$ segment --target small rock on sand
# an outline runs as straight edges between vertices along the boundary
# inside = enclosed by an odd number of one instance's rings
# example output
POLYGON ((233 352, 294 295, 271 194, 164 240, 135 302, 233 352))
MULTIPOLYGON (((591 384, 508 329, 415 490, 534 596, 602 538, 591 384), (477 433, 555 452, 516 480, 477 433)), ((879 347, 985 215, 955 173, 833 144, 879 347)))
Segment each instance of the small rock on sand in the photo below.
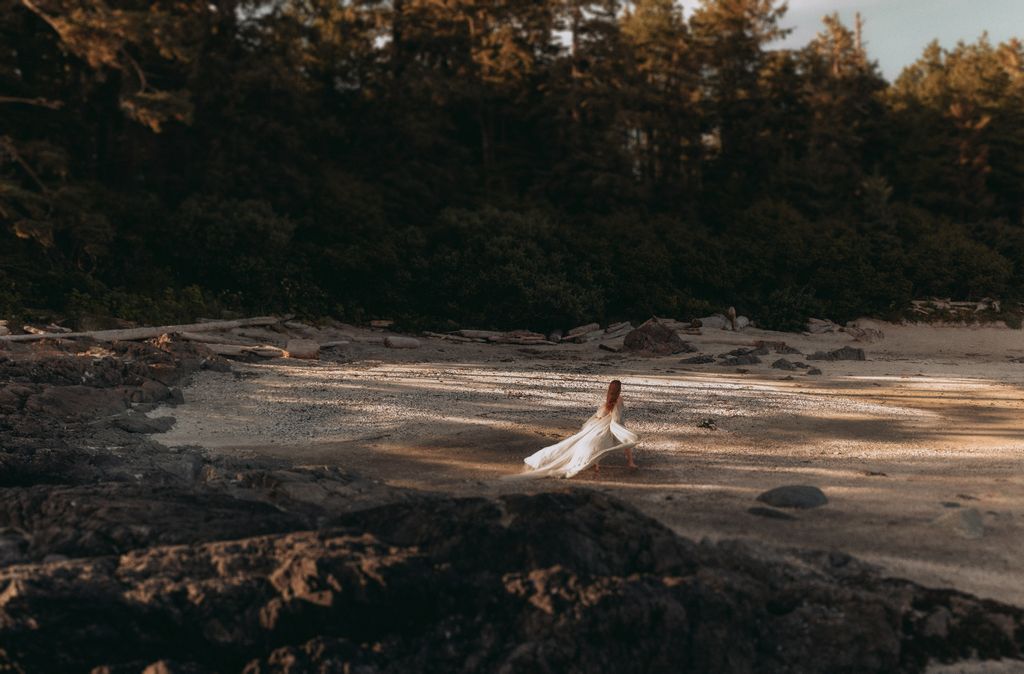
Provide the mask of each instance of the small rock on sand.
POLYGON ((781 358, 772 363, 772 368, 790 371, 798 369, 789 359, 781 358))
POLYGON ((828 503, 828 499, 818 487, 806 485, 788 485, 775 488, 758 495, 757 500, 774 507, 787 508, 808 509, 822 506, 828 503))
POLYGON ((706 364, 715 362, 715 358, 710 355, 703 354, 682 359, 679 362, 683 364, 706 364))
POLYGON ((805 374, 814 376, 815 375, 822 375, 822 370, 816 367, 810 367, 805 374))

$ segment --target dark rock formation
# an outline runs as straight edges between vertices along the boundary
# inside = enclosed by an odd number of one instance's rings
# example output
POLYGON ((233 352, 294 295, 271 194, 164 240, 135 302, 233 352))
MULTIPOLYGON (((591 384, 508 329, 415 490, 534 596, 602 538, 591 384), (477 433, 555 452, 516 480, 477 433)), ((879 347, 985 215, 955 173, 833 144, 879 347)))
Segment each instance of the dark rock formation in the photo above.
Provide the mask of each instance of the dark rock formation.
POLYGON ((807 509, 823 506, 828 503, 828 499, 818 487, 806 485, 788 485, 775 488, 758 495, 757 500, 775 507, 807 509))
POLYGON ((694 347, 681 339, 677 333, 656 318, 652 318, 625 336, 623 346, 624 350, 639 353, 651 355, 667 355, 696 351, 694 347))
POLYGON ((863 349, 846 346, 843 347, 829 352, 818 351, 808 357, 809 360, 819 360, 832 361, 847 360, 862 361, 867 360, 863 349))
POLYGON ((905 581, 880 578, 872 568, 840 553, 794 553, 790 558, 734 542, 693 544, 621 502, 589 491, 485 499, 442 499, 388 506, 340 517, 321 529, 192 546, 160 547, 126 554, 0 570, 0 666, 27 671, 78 671, 107 666, 109 671, 138 671, 166 660, 180 671, 312 672, 333 671, 402 672, 498 671, 621 672, 922 672, 928 658, 1019 657, 1024 649, 1024 611, 951 591, 928 590, 905 581))

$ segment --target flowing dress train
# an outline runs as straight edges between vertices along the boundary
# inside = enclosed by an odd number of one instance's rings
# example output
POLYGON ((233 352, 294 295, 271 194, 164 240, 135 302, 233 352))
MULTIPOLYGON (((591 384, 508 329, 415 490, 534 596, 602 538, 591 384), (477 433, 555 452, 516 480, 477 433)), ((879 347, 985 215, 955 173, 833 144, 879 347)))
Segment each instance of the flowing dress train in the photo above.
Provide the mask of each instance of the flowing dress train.
POLYGON ((530 477, 544 477, 548 476, 570 478, 593 464, 605 453, 634 448, 638 441, 638 436, 623 426, 623 405, 621 397, 609 413, 603 414, 603 405, 582 427, 579 432, 553 445, 544 448, 523 460, 532 470, 522 475, 530 477))

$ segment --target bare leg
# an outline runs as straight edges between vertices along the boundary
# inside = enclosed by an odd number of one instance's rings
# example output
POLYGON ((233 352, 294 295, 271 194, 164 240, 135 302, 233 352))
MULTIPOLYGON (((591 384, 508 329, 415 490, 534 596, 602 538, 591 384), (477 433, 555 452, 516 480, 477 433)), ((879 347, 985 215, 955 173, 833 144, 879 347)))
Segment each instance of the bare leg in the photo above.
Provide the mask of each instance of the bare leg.
POLYGON ((594 471, 596 475, 600 475, 600 466, 599 462, 595 462, 594 467, 594 471))
POLYGON ((639 468, 635 462, 634 463, 632 448, 625 449, 625 453, 627 461, 627 467, 633 469, 639 468))

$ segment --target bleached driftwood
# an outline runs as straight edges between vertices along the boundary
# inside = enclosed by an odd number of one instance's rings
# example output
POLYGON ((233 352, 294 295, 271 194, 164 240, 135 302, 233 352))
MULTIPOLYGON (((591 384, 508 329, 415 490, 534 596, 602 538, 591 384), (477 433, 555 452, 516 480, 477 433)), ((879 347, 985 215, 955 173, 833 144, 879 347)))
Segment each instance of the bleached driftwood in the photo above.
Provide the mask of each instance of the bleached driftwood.
POLYGON ((484 339, 466 337, 456 334, 447 334, 425 331, 423 334, 430 337, 462 343, 484 343, 488 340, 484 339))
POLYGON ((484 330, 466 329, 455 331, 455 335, 471 339, 478 339, 487 340, 493 337, 497 337, 503 335, 504 333, 497 331, 484 330))
POLYGON ((288 355, 286 351, 276 347, 265 345, 242 345, 213 343, 209 343, 205 345, 215 354, 228 357, 240 357, 248 355, 254 355, 265 358, 283 358, 288 355))
POLYGON ((56 338, 62 339, 89 338, 99 341, 133 341, 153 338, 170 333, 192 333, 232 329, 240 327, 272 325, 278 323, 280 319, 276 317, 256 317, 238 320, 151 327, 51 334, 30 334, 1 336, 0 341, 13 342, 22 342, 56 338))
POLYGON ((526 337, 509 336, 488 340, 491 344, 501 344, 524 345, 532 346, 535 345, 555 345, 555 343, 543 338, 539 339, 526 337))
POLYGON ((177 333, 180 338, 187 340, 207 344, 225 344, 239 346, 247 346, 247 344, 241 343, 233 335, 227 336, 214 333, 199 333, 186 331, 177 333))

